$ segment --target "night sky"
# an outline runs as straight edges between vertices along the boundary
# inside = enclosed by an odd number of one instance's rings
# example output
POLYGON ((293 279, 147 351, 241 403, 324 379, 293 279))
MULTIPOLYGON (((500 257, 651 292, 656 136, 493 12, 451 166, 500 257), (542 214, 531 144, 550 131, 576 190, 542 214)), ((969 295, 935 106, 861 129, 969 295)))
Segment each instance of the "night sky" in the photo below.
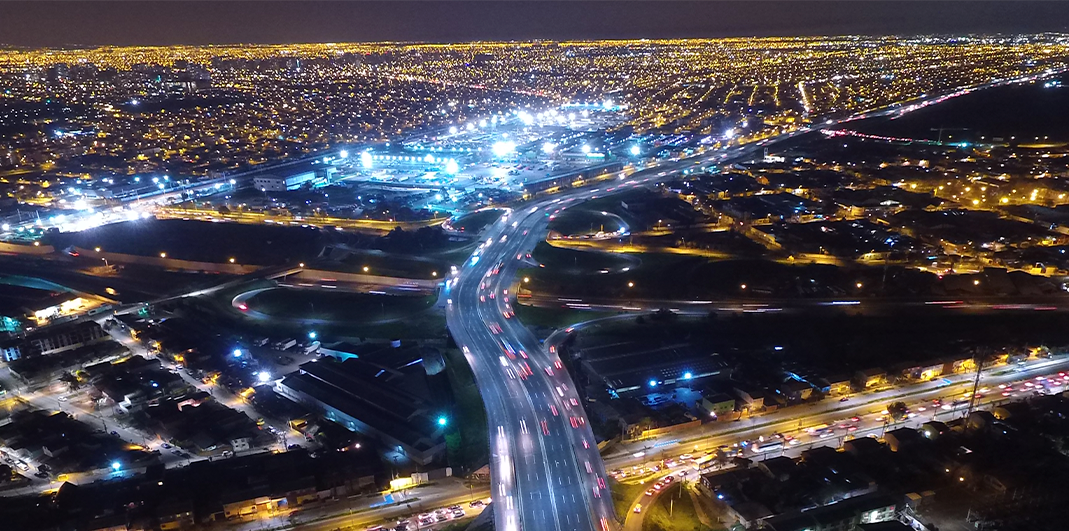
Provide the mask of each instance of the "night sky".
POLYGON ((1069 2, 980 2, 782 1, 682 2, 658 0, 639 2, 494 2, 402 2, 228 1, 206 2, 165 1, 161 2, 0 2, 0 43, 22 46, 339 42, 386 40, 444 42, 495 40, 756 36, 782 35, 968 33, 1069 31, 1069 2))

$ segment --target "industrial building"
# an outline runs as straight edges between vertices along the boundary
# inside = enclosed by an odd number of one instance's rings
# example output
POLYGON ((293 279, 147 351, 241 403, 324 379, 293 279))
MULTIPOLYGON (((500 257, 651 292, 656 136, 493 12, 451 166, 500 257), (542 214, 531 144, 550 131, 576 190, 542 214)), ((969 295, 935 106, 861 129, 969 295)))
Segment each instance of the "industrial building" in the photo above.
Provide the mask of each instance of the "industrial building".
POLYGON ((337 172, 337 168, 329 164, 305 164, 298 170, 290 170, 285 176, 274 173, 263 174, 253 177, 253 185, 257 190, 271 192, 296 190, 308 184, 313 185, 329 182, 337 172))
POLYGON ((424 368, 422 355, 417 348, 395 348, 389 363, 381 363, 370 356, 362 355, 341 361, 327 357, 301 365, 299 371, 284 378, 276 387, 277 393, 321 413, 323 417, 348 429, 378 439, 387 449, 388 458, 407 459, 422 465, 428 464, 445 452, 443 409, 436 406, 435 379, 446 375, 429 376, 424 368))

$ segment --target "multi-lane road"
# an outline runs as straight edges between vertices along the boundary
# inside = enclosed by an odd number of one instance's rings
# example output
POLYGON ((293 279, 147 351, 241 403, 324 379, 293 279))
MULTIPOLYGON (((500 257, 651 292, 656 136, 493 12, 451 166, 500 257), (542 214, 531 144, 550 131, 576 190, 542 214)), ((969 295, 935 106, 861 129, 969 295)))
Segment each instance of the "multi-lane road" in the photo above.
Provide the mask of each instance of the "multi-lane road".
POLYGON ((530 530, 604 530, 617 527, 603 463, 571 378, 562 367, 556 353, 543 349, 530 331, 512 314, 513 295, 510 291, 518 268, 531 265, 527 255, 545 236, 548 220, 561 210, 596 196, 652 184, 696 164, 726 163, 751 157, 764 144, 707 152, 697 157, 665 163, 636 172, 624 172, 615 180, 524 204, 509 212, 483 233, 484 242, 447 283, 447 324, 472 368, 485 405, 490 429, 492 491, 496 529, 505 531, 530 530))
POLYGON ((571 378, 560 366, 556 353, 545 350, 511 312, 512 286, 517 268, 530 263, 526 256, 545 235, 548 220, 565 208, 590 199, 670 179, 685 169, 714 164, 725 165, 750 159, 764 146, 859 118, 899 115, 971 90, 1022 81, 1002 80, 982 86, 965 89, 949 95, 886 108, 838 121, 829 120, 820 126, 804 128, 752 144, 707 150, 689 158, 660 162, 638 171, 626 170, 616 179, 522 203, 483 232, 484 242, 447 283, 447 325, 472 368, 487 412, 491 452, 491 491, 494 501, 495 529, 503 531, 564 531, 607 530, 618 526, 607 487, 604 465, 571 378))

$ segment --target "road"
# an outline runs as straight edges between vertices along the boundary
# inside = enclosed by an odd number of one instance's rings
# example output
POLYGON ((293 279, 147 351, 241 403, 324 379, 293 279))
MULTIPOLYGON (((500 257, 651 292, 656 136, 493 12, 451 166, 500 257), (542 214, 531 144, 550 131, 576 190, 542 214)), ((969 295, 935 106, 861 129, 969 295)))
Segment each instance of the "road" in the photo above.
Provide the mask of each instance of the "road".
MULTIPOLYGON (((548 220, 569 206, 598 197, 670 179, 683 170, 710 164, 726 165, 751 158, 768 145, 861 118, 900 115, 952 96, 946 95, 889 107, 841 120, 833 120, 751 144, 702 151, 690 158, 655 162, 642 170, 620 172, 619 178, 522 203, 484 231, 483 243, 446 284, 447 325, 471 366, 486 409, 490 433, 492 492, 495 501, 495 529, 502 531, 560 531, 607 530, 618 526, 609 494, 605 489, 605 469, 569 374, 558 367, 556 354, 542 349, 532 334, 511 312, 509 291, 518 268, 531 263, 524 257, 545 237, 548 220)), ((1005 80, 985 86, 1006 84, 1005 80)))
MULTIPOLYGON (((853 396, 846 402, 830 399, 812 404, 783 408, 773 413, 746 418, 738 422, 705 423, 700 429, 620 444, 606 456, 605 463, 619 471, 688 454, 697 456, 720 447, 780 434, 797 439, 797 443, 785 445, 790 452, 799 451, 813 445, 841 444, 846 437, 881 436, 884 431, 908 426, 915 428, 930 420, 948 421, 962 416, 969 408, 964 394, 972 390, 974 373, 949 376, 949 385, 942 380, 853 396), (886 424, 881 411, 893 401, 904 401, 916 415, 902 422, 886 424), (941 400, 942 406, 933 406, 933 400, 941 400), (825 430, 819 429, 824 423, 830 427, 825 430)), ((1048 377, 1069 370, 1069 358, 1060 357, 1046 360, 1037 360, 1021 366, 1000 366, 984 372, 980 382, 982 396, 977 403, 977 408, 988 409, 998 403, 1027 395, 1025 382, 1040 377, 1048 377), (999 385, 1010 385, 1011 391, 1003 391, 999 385)), ((1046 384, 1050 392, 1059 392, 1067 387, 1066 382, 1056 384, 1051 381, 1046 384)))
MULTIPOLYGON (((545 237, 548 221, 562 210, 588 199, 637 187, 652 185, 696 164, 729 163, 750 158, 768 142, 707 152, 688 159, 663 162, 629 174, 623 171, 617 179, 522 204, 484 230, 483 243, 446 284, 447 325, 472 368, 485 405, 490 432, 492 488, 496 529, 504 531, 531 530, 605 530, 618 527, 610 497, 606 489, 604 466, 572 380, 560 364, 556 354, 543 349, 530 331, 512 314, 510 289, 519 268, 531 265, 526 256, 545 237)), ((789 138, 807 131, 799 131, 783 136, 789 138)))
POLYGON ((808 312, 818 308, 832 309, 872 315, 889 314, 906 311, 938 312, 948 310, 979 314, 997 312, 1044 311, 1069 312, 1069 298, 1058 296, 1033 297, 1029 296, 963 296, 893 298, 797 299, 739 298, 708 300, 618 298, 602 297, 564 297, 548 294, 540 294, 522 298, 522 305, 547 308, 563 308, 604 312, 645 312, 664 309, 683 315, 706 315, 711 312, 740 312, 744 313, 785 312, 808 312))

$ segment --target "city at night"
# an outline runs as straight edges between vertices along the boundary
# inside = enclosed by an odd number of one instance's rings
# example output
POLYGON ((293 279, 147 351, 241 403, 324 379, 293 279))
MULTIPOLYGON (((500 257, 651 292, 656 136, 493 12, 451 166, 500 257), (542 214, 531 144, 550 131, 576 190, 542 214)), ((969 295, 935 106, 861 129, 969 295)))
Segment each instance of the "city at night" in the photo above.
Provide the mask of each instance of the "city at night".
POLYGON ((0 531, 1063 531, 1069 494, 1069 55, 1069 3, 1018 1, 333 1, 101 1, 3 2, 0 33, 0 531))

